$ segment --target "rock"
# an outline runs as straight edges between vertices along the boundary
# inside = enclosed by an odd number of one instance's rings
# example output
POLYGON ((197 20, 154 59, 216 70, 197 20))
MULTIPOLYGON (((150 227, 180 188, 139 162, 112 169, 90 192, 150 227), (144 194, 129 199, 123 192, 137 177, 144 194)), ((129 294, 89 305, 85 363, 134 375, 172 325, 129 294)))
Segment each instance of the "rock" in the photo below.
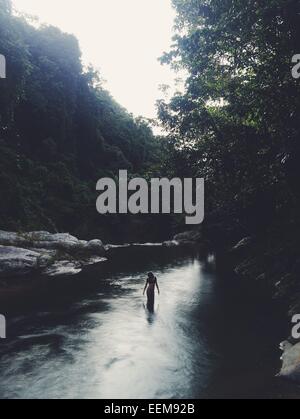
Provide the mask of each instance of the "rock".
POLYGON ((300 343, 293 346, 290 342, 284 342, 280 345, 284 352, 282 357, 283 365, 281 371, 278 376, 284 378, 286 378, 290 380, 295 381, 300 383, 300 343))
POLYGON ((84 247, 84 250, 89 252, 94 255, 96 255, 103 256, 105 253, 105 249, 103 244, 101 240, 91 240, 93 241, 89 241, 84 247))
POLYGON ((38 260, 40 256, 40 253, 21 248, 19 248, 8 246, 0 246, 0 277, 7 277, 25 275, 33 272, 38 270, 38 260))
MULTIPOLYGON (((51 234, 44 239, 46 241, 63 242, 63 243, 68 242, 77 244, 81 242, 75 237, 67 233, 60 233, 58 234, 51 234)), ((32 233, 34 237, 34 235, 36 233, 32 233)), ((43 239, 40 240, 43 241, 43 239)))
POLYGON ((177 247, 181 244, 178 241, 174 240, 170 241, 167 241, 163 243, 163 247, 170 248, 177 247))
POLYGON ((94 266, 108 261, 108 259, 104 257, 99 257, 95 256, 88 259, 81 261, 81 263, 84 267, 87 266, 94 266))
POLYGON ((289 341, 285 341, 280 344, 280 349, 284 352, 290 350, 293 346, 289 341))
POLYGON ((83 251, 95 255, 104 255, 105 251, 103 244, 100 240, 93 240, 89 242, 79 240, 75 237, 67 233, 61 233, 53 234, 44 231, 24 233, 16 233, 0 231, 0 245, 26 248, 30 248, 61 251, 69 253, 77 253, 83 251))
POLYGON ((115 245, 109 244, 105 246, 105 250, 107 251, 115 249, 122 249, 131 247, 131 245, 129 244, 119 245, 115 245))
POLYGON ((67 233, 57 234, 52 234, 45 232, 33 232, 31 233, 27 233, 22 236, 27 239, 31 245, 37 248, 41 248, 51 250, 58 250, 68 252, 77 251, 83 249, 87 242, 81 242, 75 237, 67 233))
POLYGON ((76 275, 82 272, 83 268, 86 267, 95 266, 108 260, 106 258, 94 256, 84 260, 75 261, 67 260, 56 261, 56 262, 49 266, 43 271, 43 275, 51 277, 62 276, 66 276, 70 275, 71 276, 76 275))
POLYGON ((67 233, 52 234, 48 232, 43 231, 24 233, 19 233, 0 231, 0 275, 2 278, 7 277, 11 277, 29 274, 35 272, 39 272, 44 275, 50 276, 65 275, 74 275, 80 272, 84 266, 92 266, 104 261, 105 249, 101 240, 83 241, 67 233))
POLYGON ((76 275, 82 271, 82 266, 79 262, 67 261, 57 261, 52 265, 47 268, 43 273, 45 275, 50 277, 54 277, 58 276, 67 275, 69 276, 76 275))
POLYGON ((7 246, 18 246, 25 242, 25 241, 21 236, 16 233, 9 232, 3 231, 0 230, 0 245, 7 246))

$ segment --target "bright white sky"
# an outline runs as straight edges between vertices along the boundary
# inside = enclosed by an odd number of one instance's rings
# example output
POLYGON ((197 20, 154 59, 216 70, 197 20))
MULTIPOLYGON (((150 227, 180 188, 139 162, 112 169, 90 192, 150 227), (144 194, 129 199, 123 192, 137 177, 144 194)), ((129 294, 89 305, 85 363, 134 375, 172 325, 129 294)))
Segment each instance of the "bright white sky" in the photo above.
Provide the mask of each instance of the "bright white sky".
POLYGON ((12 0, 17 10, 39 17, 41 23, 47 23, 57 26, 66 32, 74 34, 79 40, 85 64, 91 64, 100 70, 102 76, 107 82, 106 87, 120 104, 136 116, 140 115, 151 118, 156 117, 155 104, 156 100, 163 96, 158 87, 163 84, 175 85, 176 74, 172 72, 168 66, 163 66, 157 61, 163 52, 169 50, 172 40, 175 13, 171 6, 171 0, 12 0))

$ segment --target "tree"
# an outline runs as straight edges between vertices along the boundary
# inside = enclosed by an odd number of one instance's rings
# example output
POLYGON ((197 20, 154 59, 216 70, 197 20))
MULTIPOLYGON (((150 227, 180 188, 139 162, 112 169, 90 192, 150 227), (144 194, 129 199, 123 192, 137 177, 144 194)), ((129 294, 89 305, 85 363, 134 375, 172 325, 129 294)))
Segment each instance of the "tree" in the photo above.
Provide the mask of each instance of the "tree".
MULTIPOLYGON (((175 156, 183 156, 192 173, 206 177, 208 192, 208 220, 219 225, 222 230, 233 230, 238 234, 257 233, 277 223, 282 223, 282 218, 287 212, 291 215, 291 201, 295 209, 299 207, 299 188, 293 188, 300 181, 299 160, 299 111, 299 85, 291 76, 291 62, 299 37, 299 2, 295 0, 187 0, 173 0, 177 13, 177 33, 172 51, 164 55, 162 62, 188 71, 185 93, 175 95, 169 103, 159 102, 159 111, 162 122, 172 133, 175 156)), ((292 218, 296 218, 296 209, 292 218)))
POLYGON ((132 174, 148 173, 149 165, 156 164, 160 157, 159 146, 148 123, 142 119, 136 119, 120 106, 103 87, 100 75, 92 67, 84 71, 81 60, 81 52, 76 38, 50 26, 42 26, 37 29, 29 24, 25 18, 13 16, 10 1, 0 0, 0 51, 7 59, 7 80, 0 80, 0 189, 7 199, 0 199, 0 228, 17 230, 42 229, 68 231, 88 237, 97 236, 109 239, 117 237, 121 228, 133 236, 141 231, 140 224, 136 229, 130 218, 119 223, 120 230, 113 231, 116 225, 114 220, 99 216, 96 211, 96 182, 100 177, 117 176, 119 169, 128 169, 132 174))

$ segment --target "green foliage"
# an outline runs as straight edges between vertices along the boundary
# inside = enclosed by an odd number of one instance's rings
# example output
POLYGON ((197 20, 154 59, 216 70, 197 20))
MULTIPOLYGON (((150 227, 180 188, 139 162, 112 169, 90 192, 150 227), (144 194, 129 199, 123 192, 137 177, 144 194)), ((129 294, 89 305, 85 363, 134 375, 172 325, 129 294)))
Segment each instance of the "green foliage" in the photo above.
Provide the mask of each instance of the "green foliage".
MULTIPOLYGON (((100 177, 117 175, 119 169, 127 169, 133 174, 142 174, 148 172, 150 166, 158 163, 160 156, 160 146, 147 121, 141 118, 136 119, 114 101, 108 92, 103 88, 100 77, 93 69, 83 70, 78 42, 73 36, 63 33, 57 28, 46 26, 36 29, 28 24, 25 19, 12 16, 10 1, 0 0, 0 53, 6 56, 7 64, 7 79, 0 82, 0 228, 15 230, 44 229, 73 232, 87 238, 99 236, 108 239, 130 240, 135 234, 134 219, 122 220, 123 225, 110 217, 101 217, 96 211, 96 182, 100 177), (132 234, 126 237, 117 237, 121 229, 132 234)), ((140 221, 138 227, 140 233, 140 221)))
POLYGON ((174 96, 170 102, 158 103, 160 117, 166 128, 171 131, 169 160, 165 164, 184 174, 205 176, 207 184, 207 219, 206 228, 213 230, 217 237, 238 237, 249 234, 261 234, 275 228, 293 228, 298 222, 300 168, 299 164, 300 154, 299 136, 300 130, 300 83, 291 77, 291 57, 297 52, 300 36, 300 6, 297 0, 201 0, 173 0, 177 13, 177 32, 172 51, 164 55, 162 62, 170 64, 175 68, 182 68, 188 72, 185 92, 174 96))

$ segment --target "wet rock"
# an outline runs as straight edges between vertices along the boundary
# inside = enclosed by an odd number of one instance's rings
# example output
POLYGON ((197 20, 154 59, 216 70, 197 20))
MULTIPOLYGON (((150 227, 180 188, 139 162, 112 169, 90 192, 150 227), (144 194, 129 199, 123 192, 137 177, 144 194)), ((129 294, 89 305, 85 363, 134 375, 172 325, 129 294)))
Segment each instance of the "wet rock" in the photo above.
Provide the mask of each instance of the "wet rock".
POLYGON ((50 277, 54 277, 58 276, 67 275, 69 276, 76 275, 82 271, 82 266, 79 262, 67 261, 57 261, 52 265, 47 268, 43 273, 45 275, 50 277))
POLYGON ((21 248, 18 248, 10 246, 0 246, 0 277, 7 277, 25 275, 38 270, 38 261, 40 254, 36 252, 21 248))
POLYGON ((103 256, 105 253, 105 249, 103 244, 101 240, 91 240, 93 241, 89 241, 84 247, 84 250, 91 253, 91 254, 103 256))
POLYGON ((83 260, 73 261, 75 260, 63 260, 57 261, 48 267, 43 271, 43 275, 50 277, 67 276, 73 276, 78 274, 82 272, 84 268, 98 265, 103 263, 107 261, 107 258, 94 256, 83 260))
POLYGON ((167 241, 163 243, 163 246, 167 248, 172 248, 177 247, 181 244, 178 241, 174 240, 170 241, 167 241))
POLYGON ((96 265, 104 260, 105 250, 102 240, 82 241, 67 233, 52 234, 44 231, 24 233, 19 233, 0 231, 0 277, 4 278, 13 277, 35 273, 40 273, 47 276, 70 275, 74 275, 80 272, 84 266, 96 265))
POLYGON ((53 234, 44 231, 24 233, 19 233, 0 231, 0 245, 7 246, 12 246, 26 248, 30 248, 52 250, 56 250, 69 253, 85 252, 96 255, 104 255, 105 251, 103 244, 100 240, 93 240, 89 242, 79 240, 75 237, 67 233, 61 233, 53 234))
POLYGON ((102 263, 107 262, 108 259, 104 257, 92 257, 85 260, 81 261, 81 263, 84 267, 89 266, 94 266, 102 263))

